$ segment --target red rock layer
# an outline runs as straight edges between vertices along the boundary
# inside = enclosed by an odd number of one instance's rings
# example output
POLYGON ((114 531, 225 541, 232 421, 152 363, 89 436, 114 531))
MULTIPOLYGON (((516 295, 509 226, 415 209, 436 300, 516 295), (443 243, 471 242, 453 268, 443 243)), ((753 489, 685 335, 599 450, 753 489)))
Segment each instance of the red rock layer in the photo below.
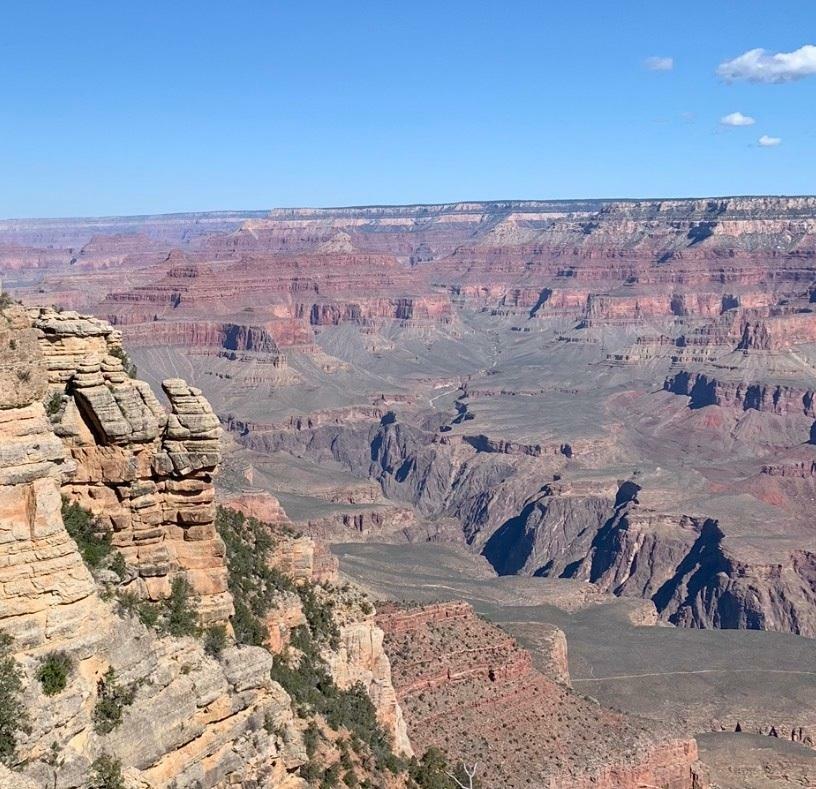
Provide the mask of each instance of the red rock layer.
POLYGON ((735 339, 745 348, 782 347, 816 337, 815 316, 804 312, 816 273, 816 205, 812 198, 730 198, 710 200, 627 201, 530 201, 338 209, 292 209, 245 217, 230 214, 66 222, 0 223, 0 262, 6 244, 8 267, 18 272, 24 259, 60 273, 45 289, 69 301, 109 293, 94 309, 144 340, 154 336, 171 343, 191 340, 179 329, 163 334, 142 328, 147 323, 213 319, 235 321, 242 309, 253 308, 260 322, 282 321, 270 330, 280 346, 311 345, 311 328, 348 322, 369 326, 388 320, 431 322, 452 320, 454 304, 464 299, 496 310, 577 318, 583 327, 607 324, 629 325, 643 320, 687 318, 715 321, 727 310, 746 322, 735 339), (111 266, 130 273, 124 288, 103 270, 111 266))
POLYGON ((512 787, 530 786, 632 789, 646 785, 675 789, 690 789, 703 785, 696 772, 696 742, 650 732, 643 723, 604 708, 533 669, 529 654, 498 628, 476 617, 471 608, 462 602, 421 607, 382 606, 376 621, 386 633, 385 648, 391 660, 393 681, 416 750, 420 752, 432 745, 443 748, 454 762, 479 765, 477 776, 484 785, 512 787))

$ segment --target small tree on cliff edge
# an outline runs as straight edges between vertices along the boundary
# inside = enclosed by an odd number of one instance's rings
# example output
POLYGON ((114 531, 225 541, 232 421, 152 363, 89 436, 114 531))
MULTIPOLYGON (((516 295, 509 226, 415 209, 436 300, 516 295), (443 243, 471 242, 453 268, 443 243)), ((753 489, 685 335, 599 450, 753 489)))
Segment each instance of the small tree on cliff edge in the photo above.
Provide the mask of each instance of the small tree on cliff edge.
POLYGON ((478 767, 478 763, 474 763, 470 768, 467 764, 463 763, 456 773, 448 773, 449 776, 460 789, 478 789, 478 783, 476 779, 476 775, 478 767))
POLYGON ((22 691, 22 671, 11 653, 12 638, 6 633, 0 630, 0 763, 10 767, 15 766, 17 739, 19 732, 26 732, 30 731, 28 717, 21 697, 22 691))

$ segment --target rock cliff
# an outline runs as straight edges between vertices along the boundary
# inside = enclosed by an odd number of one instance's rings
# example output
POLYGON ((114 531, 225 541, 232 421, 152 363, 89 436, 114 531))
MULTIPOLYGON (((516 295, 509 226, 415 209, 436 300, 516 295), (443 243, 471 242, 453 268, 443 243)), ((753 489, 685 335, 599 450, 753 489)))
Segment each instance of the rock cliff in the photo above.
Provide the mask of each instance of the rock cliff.
MULTIPOLYGON (((260 648, 229 647, 219 662, 207 656, 195 640, 159 638, 133 618, 116 615, 113 605, 102 600, 73 540, 66 534, 61 515, 61 486, 64 475, 74 473, 71 452, 56 435, 41 400, 49 385, 38 344, 39 334, 22 308, 8 307, 0 315, 0 497, 0 629, 12 637, 12 650, 26 678, 24 700, 31 726, 19 739, 17 759, 36 785, 51 785, 55 768, 48 764, 53 742, 60 753, 59 786, 84 787, 94 759, 106 752, 122 762, 127 777, 141 786, 224 786, 236 777, 255 778, 277 786, 300 785, 290 773, 306 760, 288 694, 269 679, 270 655, 260 648), (123 727, 105 734, 95 722, 103 686, 113 678, 133 691, 123 727), (42 660, 55 653, 66 654, 72 666, 64 688, 56 697, 45 694, 35 679, 42 660), (267 717, 277 723, 281 736, 266 733, 262 725, 267 717)), ((24 786, 27 778, 14 776, 8 786, 24 786)))
POLYGON ((170 407, 167 413, 146 382, 129 377, 122 364, 123 353, 119 333, 102 321, 75 313, 44 309, 31 312, 31 319, 48 372, 48 403, 55 432, 61 437, 76 468, 63 486, 63 493, 87 508, 112 535, 114 544, 136 574, 133 582, 141 595, 156 600, 168 595, 172 578, 182 573, 199 599, 200 611, 206 621, 226 621, 232 612, 223 559, 223 545, 214 528, 214 475, 220 460, 220 423, 200 391, 179 379, 167 379, 162 385, 170 407))
MULTIPOLYGON (((348 689, 360 684, 365 688, 375 707, 379 721, 392 737, 396 753, 411 755, 413 751, 391 680, 390 662, 383 648, 383 631, 375 624, 373 606, 359 600, 353 591, 335 593, 331 599, 332 615, 338 626, 337 646, 323 653, 330 673, 339 688, 348 689)), ((275 545, 268 558, 269 566, 283 573, 297 584, 338 584, 337 561, 322 543, 293 531, 292 526, 279 504, 268 496, 245 494, 228 500, 229 506, 253 518, 263 514, 264 528, 274 535, 275 545)), ((269 639, 266 646, 274 653, 281 654, 291 642, 294 630, 307 622, 302 603, 297 594, 288 593, 280 596, 266 616, 269 639)))
MULTIPOLYGON (((371 606, 355 590, 332 587, 337 569, 324 548, 284 527, 269 566, 294 589, 305 583, 311 590, 308 610, 296 594, 281 592, 271 596, 269 648, 233 642, 224 626, 234 612, 224 543, 216 530, 212 479, 218 467, 220 426, 200 391, 175 378, 163 383, 170 408, 166 412, 145 383, 126 376, 117 333, 107 324, 75 314, 8 306, 0 311, 0 632, 10 639, 10 657, 3 641, 3 671, 16 664, 21 678, 21 713, 15 733, 3 728, 2 785, 82 787, 102 760, 120 770, 127 787, 306 787, 304 774, 321 776, 340 756, 334 747, 323 748, 317 757, 305 743, 303 731, 316 723, 328 743, 338 740, 354 722, 296 704, 284 686, 271 679, 277 654, 287 649, 290 633, 336 616, 338 640, 324 643, 318 660, 325 663, 336 694, 362 692, 386 735, 387 752, 412 753, 371 606), (108 549, 125 559, 117 572, 86 564, 84 548, 65 531, 63 495, 86 508, 94 532, 76 537, 99 546, 108 534, 108 549), (183 635, 173 630, 172 616, 195 616, 183 635), (176 578, 186 581, 191 597, 177 591, 176 578), (202 627, 212 642, 198 638, 202 627)), ((385 774, 381 764, 361 750, 348 769, 360 780, 385 774)), ((398 786, 406 777, 388 779, 398 786)))

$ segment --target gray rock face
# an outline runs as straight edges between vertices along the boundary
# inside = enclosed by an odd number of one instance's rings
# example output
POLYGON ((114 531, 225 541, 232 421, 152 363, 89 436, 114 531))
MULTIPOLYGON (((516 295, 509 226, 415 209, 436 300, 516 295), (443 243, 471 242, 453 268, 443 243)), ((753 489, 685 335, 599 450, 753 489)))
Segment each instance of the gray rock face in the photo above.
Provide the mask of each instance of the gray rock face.
POLYGON ((816 637, 816 560, 807 550, 792 558, 792 567, 744 563, 731 556, 716 521, 699 516, 669 515, 653 511, 638 504, 636 484, 604 485, 593 481, 584 486, 545 480, 535 457, 478 450, 439 433, 387 418, 378 423, 365 422, 245 435, 239 440, 263 451, 283 451, 341 462, 358 476, 377 480, 388 497, 412 505, 426 518, 458 520, 466 540, 488 558, 499 573, 571 578, 591 581, 614 594, 652 599, 662 619, 687 627, 769 629, 816 637))
POLYGON ((205 656, 198 640, 159 638, 133 619, 118 617, 96 598, 92 627, 68 629, 55 645, 72 655, 75 665, 66 689, 55 697, 45 697, 34 677, 41 652, 25 652, 17 656, 29 679, 26 701, 34 726, 19 748, 29 763, 25 771, 39 786, 51 784, 51 770, 43 762, 53 741, 63 744, 59 784, 66 789, 85 787, 92 760, 104 751, 120 759, 134 786, 156 789, 174 784, 179 787, 218 787, 255 779, 262 786, 285 785, 287 772, 305 762, 305 753, 288 694, 269 678, 270 654, 256 647, 228 649, 222 662, 205 656), (116 685, 136 689, 133 703, 124 707, 122 723, 104 735, 94 730, 93 717, 98 684, 109 668, 114 668, 116 685), (275 721, 275 734, 264 730, 266 720, 275 721))

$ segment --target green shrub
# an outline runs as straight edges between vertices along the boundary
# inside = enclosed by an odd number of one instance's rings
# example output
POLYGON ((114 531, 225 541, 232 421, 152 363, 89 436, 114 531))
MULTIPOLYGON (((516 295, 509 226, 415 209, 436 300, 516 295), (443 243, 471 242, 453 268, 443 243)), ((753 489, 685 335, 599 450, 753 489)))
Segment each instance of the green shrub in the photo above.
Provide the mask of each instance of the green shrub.
MULTIPOLYGON (((412 786, 418 789, 455 789, 459 786, 470 786, 470 780, 464 771, 461 765, 454 769, 451 768, 444 752, 438 748, 432 746, 426 750, 421 759, 412 758, 408 771, 412 786)), ((479 789, 482 783, 475 779, 472 784, 475 789, 479 789)))
POLYGON ((320 765, 314 760, 309 760, 306 764, 301 767, 299 771, 299 776, 311 785, 322 777, 322 770, 320 765))
POLYGON ((97 699, 93 715, 94 729, 98 735, 108 734, 121 724, 125 707, 129 706, 133 703, 139 683, 131 683, 125 686, 121 686, 117 683, 114 669, 111 666, 97 684, 97 699))
POLYGON ((265 713, 263 727, 267 733, 282 740, 285 739, 285 730, 283 726, 276 723, 274 717, 269 713, 265 713))
POLYGON ((40 683, 45 694, 50 696, 55 695, 63 691, 67 685, 68 678, 73 668, 73 660, 65 651, 55 651, 42 658, 36 673, 36 677, 40 683))
POLYGON ((143 625, 150 628, 157 628, 161 610, 159 605, 145 600, 141 600, 136 609, 137 616, 143 625))
POLYGON ((100 532, 91 514, 77 503, 71 503, 63 497, 62 508, 62 515, 65 528, 76 543, 82 557, 86 564, 92 568, 99 568, 111 551, 111 536, 109 532, 100 532))
POLYGON ((49 417, 52 417, 59 413, 62 406, 62 392, 54 392, 46 402, 45 407, 46 412, 49 417))
POLYGON ((268 637, 268 629, 262 620, 253 614, 250 608, 241 600, 234 600, 234 607, 235 612, 232 619, 236 642, 240 644, 263 645, 268 637))
POLYGON ((125 559, 122 553, 118 551, 113 551, 111 558, 108 564, 108 568, 117 575, 121 582, 124 580, 127 574, 127 567, 125 559))
POLYGON ((324 770, 320 785, 320 789, 335 789, 338 787, 340 779, 340 765, 336 762, 324 770))
POLYGON ((309 759, 313 757, 317 750, 320 740, 320 732, 316 722, 313 720, 308 723, 306 730, 305 728, 303 739, 306 752, 309 759))
POLYGON ((178 637, 190 635, 198 635, 200 631, 197 612, 191 598, 191 591, 189 583, 184 576, 176 576, 173 580, 171 586, 171 594, 164 603, 166 615, 166 629, 169 634, 178 637))
POLYGON ((220 624, 208 627, 205 631, 204 638, 204 649, 207 654, 216 658, 220 656, 227 643, 227 634, 225 626, 220 624))
POLYGON ((219 655, 227 643, 226 628, 222 625, 214 625, 202 631, 189 583, 183 576, 177 576, 172 580, 170 597, 158 602, 152 602, 142 599, 135 592, 121 591, 116 594, 118 613, 122 616, 137 616, 145 626, 176 637, 189 636, 203 636, 205 652, 213 656, 219 655))
POLYGON ((159 605, 142 599, 136 593, 124 591, 118 593, 117 598, 118 613, 122 616, 137 616, 142 623, 147 627, 156 628, 160 613, 160 609, 159 605))
POLYGON ((28 715, 22 701, 22 670, 11 655, 12 637, 0 630, 0 763, 10 767, 15 766, 17 741, 20 732, 26 733, 30 731, 28 715))
POLYGON ((275 544, 267 526, 252 518, 246 519, 242 513, 218 507, 216 518, 216 527, 225 544, 229 588, 234 598, 235 614, 232 620, 236 641, 241 644, 263 645, 269 636, 263 619, 282 591, 295 592, 295 584, 277 569, 268 567, 268 556, 275 544))
POLYGON ((430 747, 425 752, 420 760, 413 759, 409 769, 409 777, 419 789, 449 789, 454 786, 449 776, 449 768, 444 753, 436 747, 430 747))
POLYGON ((89 785, 89 789, 125 789, 125 784, 120 761, 107 753, 103 753, 92 763, 91 770, 91 777, 89 785))
POLYGON ((60 771, 64 765, 65 758, 62 754, 62 748, 57 741, 52 741, 49 751, 42 759, 43 762, 52 768, 53 774, 53 788, 57 788, 60 771))
POLYGON ((318 641, 327 645, 334 650, 339 647, 339 629, 333 617, 333 603, 330 599, 319 600, 317 596, 313 585, 305 584, 297 589, 301 599, 304 615, 308 623, 309 629, 313 637, 318 641))

